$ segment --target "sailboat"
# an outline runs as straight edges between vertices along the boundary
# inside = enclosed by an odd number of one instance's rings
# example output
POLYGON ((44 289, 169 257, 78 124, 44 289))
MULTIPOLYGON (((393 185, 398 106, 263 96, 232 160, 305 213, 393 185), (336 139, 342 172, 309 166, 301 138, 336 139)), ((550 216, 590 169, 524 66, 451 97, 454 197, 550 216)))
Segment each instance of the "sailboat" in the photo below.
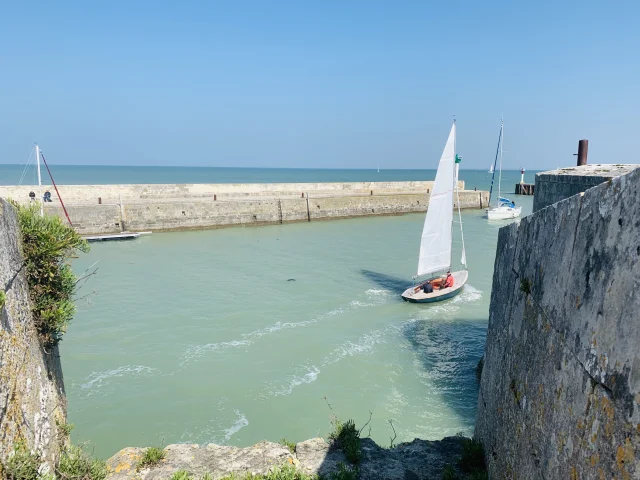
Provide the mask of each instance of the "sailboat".
POLYGON ((496 156, 492 168, 493 172, 490 190, 489 205, 490 207, 495 173, 495 165, 500 157, 499 169, 498 190, 497 203, 492 209, 491 207, 486 210, 487 216, 489 220, 500 220, 516 218, 520 216, 522 206, 516 207, 514 202, 507 198, 501 197, 501 174, 502 170, 504 130, 503 123, 501 121, 501 125, 496 156))
POLYGON ((458 191, 458 168, 461 157, 456 156, 456 126, 455 120, 439 162, 422 233, 417 275, 414 279, 422 277, 426 279, 406 289, 402 294, 403 300, 416 303, 431 303, 451 298, 460 293, 468 278, 458 191), (458 199, 458 214, 460 222, 462 245, 462 254, 461 263, 465 269, 450 273, 453 278, 453 286, 444 287, 442 275, 435 275, 438 273, 449 272, 451 268, 452 240, 454 204, 454 189, 458 199))

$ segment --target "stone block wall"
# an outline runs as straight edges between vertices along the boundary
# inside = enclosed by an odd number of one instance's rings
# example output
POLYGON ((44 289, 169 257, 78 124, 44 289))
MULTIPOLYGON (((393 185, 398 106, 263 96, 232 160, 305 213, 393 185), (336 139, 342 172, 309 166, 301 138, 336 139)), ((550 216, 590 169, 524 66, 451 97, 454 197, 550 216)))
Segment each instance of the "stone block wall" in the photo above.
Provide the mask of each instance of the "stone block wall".
POLYGON ((534 212, 605 182, 611 179, 630 172, 638 165, 604 165, 596 164, 576 167, 564 168, 536 174, 535 181, 535 194, 533 208, 534 212))
POLYGON ((0 463, 5 462, 17 441, 23 441, 31 449, 38 452, 45 461, 45 470, 51 468, 59 454, 59 441, 60 435, 58 425, 66 423, 66 400, 59 355, 57 347, 45 352, 40 345, 32 320, 28 288, 21 251, 21 237, 15 210, 4 200, 0 199, 0 288, 6 295, 5 304, 0 307, 0 463))
POLYGON ((484 366, 481 379, 475 435, 484 445, 491 479, 625 479, 640 478, 640 170, 636 170, 552 205, 500 230, 496 256, 484 366))
MULTIPOLYGON (((402 194, 369 194, 335 195, 331 194, 277 197, 264 196, 225 198, 220 199, 187 197, 168 201, 153 200, 125 202, 121 204, 65 204, 74 227, 80 234, 89 235, 116 233, 124 231, 163 231, 222 227, 234 225, 258 225, 375 215, 399 214, 426 211, 430 195, 426 193, 402 194)), ((462 191, 459 196, 461 209, 486 207, 489 193, 482 191, 462 191)), ((62 207, 55 203, 45 203, 45 213, 58 216, 67 222, 62 207)))

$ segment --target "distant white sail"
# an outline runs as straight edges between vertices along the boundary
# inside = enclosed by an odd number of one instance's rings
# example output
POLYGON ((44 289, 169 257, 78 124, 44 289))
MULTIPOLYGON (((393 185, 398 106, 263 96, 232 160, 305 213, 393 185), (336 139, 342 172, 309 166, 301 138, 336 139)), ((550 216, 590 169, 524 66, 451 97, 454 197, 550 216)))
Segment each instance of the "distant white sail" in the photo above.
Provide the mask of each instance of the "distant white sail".
POLYGON ((451 264, 452 230, 453 212, 454 177, 455 148, 456 126, 454 122, 439 163, 435 180, 429 203, 421 240, 420 253, 417 276, 421 276, 448 269, 451 264))
POLYGON ((489 172, 487 173, 493 173, 494 169, 494 167, 493 162, 490 166, 489 172))

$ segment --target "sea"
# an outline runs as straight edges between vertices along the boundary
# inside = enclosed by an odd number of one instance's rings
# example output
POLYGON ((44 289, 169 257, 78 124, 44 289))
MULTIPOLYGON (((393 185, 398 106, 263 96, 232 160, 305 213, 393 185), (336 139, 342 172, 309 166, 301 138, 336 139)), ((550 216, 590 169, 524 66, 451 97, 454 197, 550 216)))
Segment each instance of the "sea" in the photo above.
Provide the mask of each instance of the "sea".
MULTIPOLYGON (((77 275, 86 275, 77 294, 78 311, 60 345, 73 441, 89 444, 95 455, 105 458, 128 446, 162 446, 173 443, 218 444, 248 446, 263 440, 295 442, 330 433, 330 415, 353 420, 382 446, 418 438, 433 440, 461 432, 470 436, 475 421, 478 387, 475 370, 484 348, 498 229, 510 221, 488 221, 479 209, 461 212, 470 281, 459 296, 437 304, 421 305, 402 302, 400 295, 415 275, 424 213, 256 227, 237 227, 205 231, 157 233, 131 241, 98 243, 72 263, 77 275)), ((434 170, 348 170, 52 166, 57 184, 309 182, 434 180, 434 170)), ((531 213, 532 197, 512 195, 520 172, 502 171, 502 193, 523 207, 523 216, 531 213)), ((489 190, 492 177, 487 171, 460 170, 467 189, 489 190)), ((0 165, 0 184, 17 184, 23 167, 0 165)), ((458 267, 462 246, 458 224, 454 227, 453 266, 458 267)), ((527 172, 525 180, 533 183, 533 174, 527 172)))

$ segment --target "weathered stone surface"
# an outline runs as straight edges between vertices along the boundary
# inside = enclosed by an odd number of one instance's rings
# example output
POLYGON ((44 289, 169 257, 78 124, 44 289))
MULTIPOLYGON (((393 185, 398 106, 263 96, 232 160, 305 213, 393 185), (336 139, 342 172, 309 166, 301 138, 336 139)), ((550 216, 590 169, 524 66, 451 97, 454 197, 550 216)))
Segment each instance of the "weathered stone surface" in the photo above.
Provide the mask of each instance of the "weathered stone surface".
POLYGON ((338 469, 340 463, 347 464, 346 458, 341 450, 333 448, 321 438, 315 438, 296 444, 295 454, 302 470, 306 473, 326 475, 338 469))
POLYGON ((368 438, 362 440, 363 459, 361 463, 360 472, 362 479, 379 480, 414 480, 441 479, 444 466, 450 464, 455 467, 462 452, 462 437, 447 437, 440 441, 428 441, 416 439, 411 442, 399 444, 392 449, 384 449, 368 438))
POLYGON ((563 200, 616 177, 627 174, 638 167, 638 165, 622 164, 613 165, 597 164, 564 168, 538 173, 535 177, 535 193, 533 207, 533 213, 552 204, 563 200))
POLYGON ((153 467, 137 470, 137 464, 145 452, 145 448, 127 448, 120 451, 107 462, 110 470, 109 479, 114 480, 136 479, 149 480, 170 478, 176 471, 185 470, 196 476, 201 476, 208 472, 214 480, 235 473, 266 474, 273 466, 280 465, 293 464, 297 462, 287 448, 279 444, 268 442, 261 442, 251 447, 243 448, 214 445, 201 446, 189 444, 168 445, 165 449, 166 457, 153 467))
POLYGON ((50 469, 59 454, 58 439, 58 423, 66 423, 66 400, 58 348, 46 352, 41 348, 32 320, 28 287, 23 266, 19 225, 13 207, 0 198, 0 290, 6 292, 5 306, 0 306, 0 462, 4 462, 18 440, 24 439, 29 448, 39 453, 45 461, 45 470, 50 469))
POLYGON ((640 478, 640 274, 640 169, 634 171, 541 210, 500 230, 495 265, 484 367, 481 379, 475 435, 483 442, 491 478, 553 479, 640 478))
MULTIPOLYGON (((110 471, 108 480, 150 480, 169 479, 177 470, 185 470, 197 477, 209 473, 215 480, 234 473, 239 474, 250 472, 254 474, 265 474, 275 466, 293 465, 306 473, 327 476, 339 469, 341 464, 349 465, 341 450, 332 447, 321 438, 315 438, 296 444, 296 454, 291 454, 287 448, 279 444, 263 442, 248 448, 242 448, 212 445, 201 447, 197 445, 170 445, 165 449, 166 457, 158 465, 138 471, 136 467, 146 450, 142 448, 125 448, 107 461, 110 471)), ((423 480, 440 479, 446 464, 457 465, 462 449, 462 437, 449 437, 439 441, 431 442, 417 439, 412 442, 400 444, 392 449, 384 449, 368 438, 362 440, 363 457, 359 467, 361 479, 376 480, 423 480)))

